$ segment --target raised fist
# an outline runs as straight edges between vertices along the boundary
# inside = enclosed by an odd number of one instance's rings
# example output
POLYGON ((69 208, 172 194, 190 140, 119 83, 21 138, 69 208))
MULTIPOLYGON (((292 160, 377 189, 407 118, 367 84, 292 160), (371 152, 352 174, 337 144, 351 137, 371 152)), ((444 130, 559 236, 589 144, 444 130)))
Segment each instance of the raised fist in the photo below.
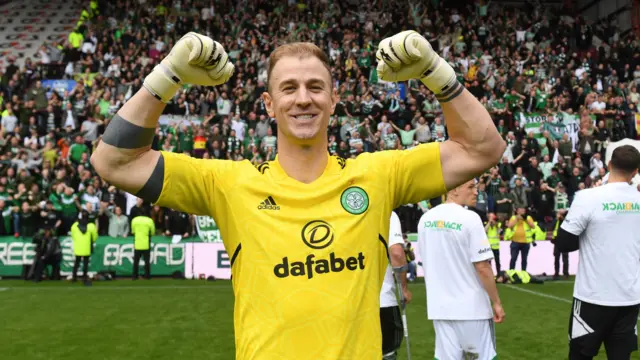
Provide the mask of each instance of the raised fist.
POLYGON ((439 60, 439 56, 435 53, 427 40, 417 32, 412 30, 407 30, 382 40, 379 44, 376 56, 378 61, 377 70, 379 78, 385 81, 395 82, 404 81, 411 79, 424 77, 428 75, 428 70, 439 60))
POLYGON ((447 101, 461 93, 463 88, 457 80, 455 73, 452 67, 433 50, 427 39, 415 31, 410 30, 399 33, 391 37, 383 39, 380 43, 376 55, 378 61, 377 66, 378 77, 382 80, 392 82, 406 81, 410 79, 419 79, 437 96, 439 101, 447 101))
POLYGON ((234 67, 222 45, 209 37, 193 32, 189 32, 180 39, 171 50, 168 56, 163 59, 160 64, 155 67, 153 72, 145 79, 144 85, 155 95, 163 101, 168 102, 175 94, 182 84, 189 84, 211 86, 223 84, 230 78, 234 71, 234 67))

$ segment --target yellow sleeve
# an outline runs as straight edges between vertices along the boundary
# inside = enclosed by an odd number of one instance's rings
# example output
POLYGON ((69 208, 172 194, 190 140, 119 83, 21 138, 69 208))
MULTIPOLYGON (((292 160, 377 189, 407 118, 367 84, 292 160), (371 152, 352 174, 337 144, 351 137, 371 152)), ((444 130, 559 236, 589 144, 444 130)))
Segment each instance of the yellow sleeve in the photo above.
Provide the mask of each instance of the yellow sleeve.
POLYGON ((393 208, 407 204, 417 203, 424 200, 428 200, 445 194, 447 190, 445 186, 440 158, 440 143, 429 143, 420 145, 409 150, 396 150, 384 151, 373 154, 378 158, 373 166, 379 166, 388 171, 389 189, 392 200, 393 208))
POLYGON ((219 190, 228 172, 240 165, 238 161, 222 160, 196 159, 183 154, 178 154, 167 152, 162 152, 164 159, 164 175, 162 192, 156 204, 165 207, 196 215, 212 215, 214 211, 215 191, 219 190))

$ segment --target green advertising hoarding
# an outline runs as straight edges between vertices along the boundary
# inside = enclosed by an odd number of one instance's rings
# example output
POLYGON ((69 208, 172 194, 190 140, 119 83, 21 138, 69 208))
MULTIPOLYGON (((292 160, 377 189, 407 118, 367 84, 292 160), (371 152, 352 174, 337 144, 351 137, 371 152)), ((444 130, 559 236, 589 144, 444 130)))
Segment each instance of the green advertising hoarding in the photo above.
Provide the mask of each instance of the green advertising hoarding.
MULTIPOLYGON (((121 238, 99 237, 90 260, 89 273, 104 271, 115 271, 118 276, 131 276, 132 272, 134 253, 133 238, 121 238)), ((150 257, 152 275, 170 275, 177 271, 184 272, 185 252, 185 243, 181 242, 176 244, 172 243, 170 237, 154 236, 152 240, 152 245, 150 257)), ((32 265, 35 253, 35 245, 28 239, 9 237, 0 237, 0 276, 21 276, 23 269, 23 265, 32 265)), ((73 251, 73 243, 70 237, 60 237, 63 255, 61 266, 61 275, 71 274, 75 258, 73 251)), ((140 260, 140 270, 142 273, 144 261, 140 260)), ((78 272, 82 272, 81 265, 78 272)))

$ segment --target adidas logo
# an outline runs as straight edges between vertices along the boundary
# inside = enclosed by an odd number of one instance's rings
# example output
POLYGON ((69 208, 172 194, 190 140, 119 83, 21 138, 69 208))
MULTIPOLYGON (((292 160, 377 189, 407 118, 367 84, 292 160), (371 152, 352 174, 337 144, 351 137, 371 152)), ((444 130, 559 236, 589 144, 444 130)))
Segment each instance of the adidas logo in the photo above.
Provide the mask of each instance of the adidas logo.
POLYGON ((280 210, 280 206, 278 206, 272 196, 270 196, 267 198, 258 205, 258 209, 261 210, 280 210))

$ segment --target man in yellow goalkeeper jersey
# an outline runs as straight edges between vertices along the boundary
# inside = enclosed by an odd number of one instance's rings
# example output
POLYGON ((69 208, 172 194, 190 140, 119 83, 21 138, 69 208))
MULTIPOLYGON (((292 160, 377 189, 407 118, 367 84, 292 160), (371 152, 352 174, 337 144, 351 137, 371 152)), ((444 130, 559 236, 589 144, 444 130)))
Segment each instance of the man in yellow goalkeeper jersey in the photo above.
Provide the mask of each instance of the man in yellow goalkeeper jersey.
POLYGON ((268 112, 278 123, 276 159, 255 167, 248 161, 202 160, 150 149, 155 127, 166 104, 184 83, 211 86, 226 83, 234 69, 222 45, 205 36, 190 32, 177 42, 168 56, 145 78, 144 87, 129 100, 112 120, 92 157, 92 165, 106 181, 155 204, 194 214, 211 215, 219 226, 231 262, 235 300, 234 318, 236 358, 244 360, 257 359, 378 359, 382 357, 379 311, 379 296, 387 263, 387 238, 391 210, 401 205, 436 197, 480 174, 498 162, 505 146, 487 111, 456 79, 453 69, 432 50, 426 39, 411 30, 381 41, 377 54, 379 78, 389 81, 404 81, 417 77, 436 94, 442 105, 450 137, 447 142, 424 144, 407 151, 388 151, 362 154, 352 161, 329 155, 327 149, 327 126, 338 99, 327 56, 320 48, 308 42, 279 46, 270 56, 268 91, 262 95, 268 112))

